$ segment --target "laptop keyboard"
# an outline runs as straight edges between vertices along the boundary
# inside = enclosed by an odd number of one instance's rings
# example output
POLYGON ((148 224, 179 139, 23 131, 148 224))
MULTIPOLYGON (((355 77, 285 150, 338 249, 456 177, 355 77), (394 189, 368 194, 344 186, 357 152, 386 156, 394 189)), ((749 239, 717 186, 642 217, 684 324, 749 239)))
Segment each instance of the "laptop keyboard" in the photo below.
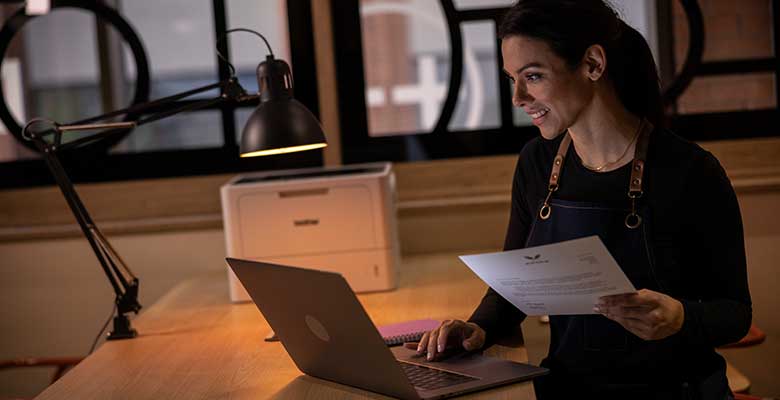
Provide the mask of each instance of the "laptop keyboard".
POLYGON ((405 373, 413 385, 413 386, 428 390, 432 390, 455 385, 477 380, 477 378, 427 367, 422 366, 405 362, 399 362, 405 373))

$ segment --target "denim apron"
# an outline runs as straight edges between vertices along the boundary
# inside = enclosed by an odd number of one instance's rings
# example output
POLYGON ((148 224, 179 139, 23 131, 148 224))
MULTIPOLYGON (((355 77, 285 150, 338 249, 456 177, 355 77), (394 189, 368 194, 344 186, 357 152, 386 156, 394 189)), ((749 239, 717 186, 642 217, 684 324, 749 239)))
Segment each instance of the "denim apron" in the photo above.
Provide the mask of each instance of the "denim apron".
MULTIPOLYGON (((601 315, 564 315, 550 317, 551 342, 548 356, 541 365, 551 369, 551 374, 534 380, 538 399, 581 398, 604 398, 695 399, 702 398, 697 389, 688 384, 680 360, 681 345, 675 335, 659 341, 646 341, 637 337, 615 322, 601 315)), ((642 120, 639 130, 628 190, 627 202, 621 205, 558 200, 553 197, 558 188, 561 171, 571 139, 567 132, 559 147, 550 176, 547 198, 542 202, 529 231, 526 248, 594 235, 598 235, 637 290, 644 288, 660 292, 670 292, 656 274, 650 234, 652 219, 648 207, 637 207, 643 192, 642 188, 646 156, 652 124, 642 120)), ((723 394, 708 398, 726 399, 730 392, 718 381, 718 392, 723 394)))

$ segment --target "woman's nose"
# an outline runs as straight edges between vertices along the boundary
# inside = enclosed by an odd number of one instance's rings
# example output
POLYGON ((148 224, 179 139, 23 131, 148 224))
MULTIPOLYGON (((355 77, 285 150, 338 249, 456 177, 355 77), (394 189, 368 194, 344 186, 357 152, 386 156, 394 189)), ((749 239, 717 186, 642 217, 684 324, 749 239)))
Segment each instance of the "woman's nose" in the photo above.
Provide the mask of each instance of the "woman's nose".
POLYGON ((519 83, 514 83, 513 94, 512 100, 515 107, 521 108, 534 100, 533 98, 527 91, 523 85, 519 83))

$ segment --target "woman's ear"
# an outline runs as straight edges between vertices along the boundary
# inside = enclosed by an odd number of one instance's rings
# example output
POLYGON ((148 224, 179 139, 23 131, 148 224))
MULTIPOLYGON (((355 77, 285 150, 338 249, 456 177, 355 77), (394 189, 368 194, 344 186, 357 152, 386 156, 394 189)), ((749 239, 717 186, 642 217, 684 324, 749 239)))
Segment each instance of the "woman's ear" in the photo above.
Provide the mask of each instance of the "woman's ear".
POLYGON ((594 82, 598 81, 604 74, 607 62, 605 50, 601 45, 595 44, 587 48, 583 57, 582 66, 583 64, 583 72, 586 78, 594 82))

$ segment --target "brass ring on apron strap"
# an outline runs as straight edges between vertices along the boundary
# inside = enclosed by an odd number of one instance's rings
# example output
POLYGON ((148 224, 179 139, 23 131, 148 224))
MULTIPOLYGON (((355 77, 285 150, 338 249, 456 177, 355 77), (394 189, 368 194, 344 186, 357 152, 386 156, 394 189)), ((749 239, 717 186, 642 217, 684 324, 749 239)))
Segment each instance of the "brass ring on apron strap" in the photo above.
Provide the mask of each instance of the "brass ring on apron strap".
POLYGON ((642 221, 642 217, 637 214, 632 212, 627 215, 625 219, 625 226, 630 229, 634 229, 638 228, 641 225, 642 221))
POLYGON ((540 207, 539 215, 542 220, 546 220, 550 217, 551 213, 551 208, 549 204, 549 201, 553 192, 557 191, 559 185, 551 184, 548 188, 548 193, 541 208, 540 207))
POLYGON ((635 150, 635 156, 631 168, 628 196, 631 202, 631 211, 626 217, 624 222, 626 227, 630 229, 636 229, 642 224, 642 218, 638 214, 636 204, 638 199, 642 197, 643 193, 643 185, 645 164, 649 141, 649 134, 653 129, 653 125, 649 122, 643 119, 640 123, 638 130, 639 136, 635 150))
POLYGON ((626 227, 630 229, 635 229, 639 227, 642 223, 642 219, 636 211, 636 200, 642 196, 644 192, 640 191, 629 191, 628 196, 631 200, 631 211, 626 217, 624 222, 626 227))
POLYGON ((542 220, 546 220, 550 217, 551 211, 551 207, 547 204, 543 204, 541 208, 540 207, 539 215, 542 220))

